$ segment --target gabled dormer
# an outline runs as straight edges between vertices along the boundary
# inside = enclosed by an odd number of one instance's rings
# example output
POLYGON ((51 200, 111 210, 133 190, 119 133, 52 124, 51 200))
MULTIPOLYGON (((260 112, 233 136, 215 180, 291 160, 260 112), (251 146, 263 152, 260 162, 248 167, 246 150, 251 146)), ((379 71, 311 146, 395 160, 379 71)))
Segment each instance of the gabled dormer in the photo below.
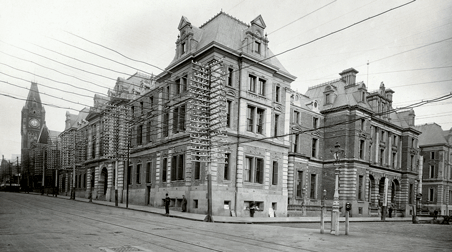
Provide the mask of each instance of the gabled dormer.
POLYGON ((178 29, 180 33, 176 42, 176 58, 179 58, 186 55, 192 51, 196 49, 196 43, 197 43, 193 38, 194 33, 192 23, 184 16, 183 15, 179 23, 178 29))
POLYGON ((266 58, 267 56, 268 40, 265 31, 266 26, 264 21, 261 15, 260 15, 251 21, 251 25, 245 32, 245 38, 243 42, 243 48, 245 52, 256 57, 262 58, 266 58))

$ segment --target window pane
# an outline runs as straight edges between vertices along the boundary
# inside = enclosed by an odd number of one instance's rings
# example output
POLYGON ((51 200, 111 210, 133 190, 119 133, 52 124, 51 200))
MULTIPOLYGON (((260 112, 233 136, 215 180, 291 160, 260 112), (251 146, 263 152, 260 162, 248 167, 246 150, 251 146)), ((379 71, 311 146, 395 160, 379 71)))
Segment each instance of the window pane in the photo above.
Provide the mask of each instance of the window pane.
POLYGON ((277 162, 273 162, 273 167, 272 182, 273 185, 277 185, 278 183, 278 164, 277 162))
POLYGON ((163 159, 162 168, 162 181, 165 182, 167 181, 167 159, 165 158, 163 159))
POLYGON ((316 199, 316 174, 311 174, 311 178, 310 193, 310 198, 312 199, 316 199))
POLYGON ((257 183, 261 183, 262 185, 263 181, 263 159, 256 159, 256 173, 255 180, 257 183))
POLYGON ((257 133, 263 134, 261 133, 263 133, 264 115, 264 110, 262 109, 257 109, 257 133))
POLYGON ((136 183, 139 184, 141 183, 140 178, 141 168, 141 164, 138 164, 136 170, 136 183))
POLYGON ((177 156, 173 156, 171 162, 171 181, 175 181, 176 179, 177 170, 176 172, 177 165, 177 156))
POLYGON ((184 155, 179 155, 178 158, 178 163, 177 168, 178 166, 177 175, 177 179, 179 180, 183 180, 184 178, 184 155))

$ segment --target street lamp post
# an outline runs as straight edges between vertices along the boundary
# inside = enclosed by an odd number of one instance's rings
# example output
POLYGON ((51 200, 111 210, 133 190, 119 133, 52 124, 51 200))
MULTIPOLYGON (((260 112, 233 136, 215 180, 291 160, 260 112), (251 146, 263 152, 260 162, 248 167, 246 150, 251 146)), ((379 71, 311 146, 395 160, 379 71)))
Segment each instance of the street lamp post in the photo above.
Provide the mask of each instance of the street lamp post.
POLYGON ((324 234, 324 218, 325 204, 326 192, 328 191, 324 190, 323 189, 323 193, 321 201, 321 228, 320 233, 323 234, 324 234))
POLYGON ((336 142, 334 151, 332 151, 335 161, 334 163, 336 167, 335 170, 335 189, 333 198, 332 213, 332 219, 331 223, 332 227, 331 230, 332 234, 334 230, 335 235, 339 235, 339 193, 338 189, 339 185, 339 176, 340 154, 344 152, 344 150, 340 148, 340 143, 336 142))

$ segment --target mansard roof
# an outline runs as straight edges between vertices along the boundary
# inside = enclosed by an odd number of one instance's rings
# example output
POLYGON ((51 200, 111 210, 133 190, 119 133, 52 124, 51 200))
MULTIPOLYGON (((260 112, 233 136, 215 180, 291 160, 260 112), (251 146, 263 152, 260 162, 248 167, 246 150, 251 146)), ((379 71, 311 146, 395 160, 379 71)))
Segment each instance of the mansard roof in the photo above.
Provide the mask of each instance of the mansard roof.
MULTIPOLYGON (((218 14, 198 28, 192 25, 186 17, 182 16, 181 20, 178 27, 181 29, 190 23, 191 30, 189 31, 193 33, 193 39, 197 42, 196 51, 202 49, 212 43, 218 43, 238 53, 244 52, 244 41, 246 34, 245 34, 250 27, 251 26, 223 12, 218 13, 218 14)), ((268 64, 291 76, 289 72, 286 69, 274 55, 274 54, 268 47, 267 52, 267 56, 268 60, 263 61, 264 64, 268 64)), ((252 21, 252 23, 262 28, 266 27, 261 14, 252 21)), ((169 65, 172 66, 172 65, 184 58, 178 58, 177 54, 169 65)))
POLYGON ((448 144, 441 126, 435 123, 430 124, 418 125, 415 128, 423 133, 419 136, 419 144, 420 146, 431 145, 439 145, 448 144))

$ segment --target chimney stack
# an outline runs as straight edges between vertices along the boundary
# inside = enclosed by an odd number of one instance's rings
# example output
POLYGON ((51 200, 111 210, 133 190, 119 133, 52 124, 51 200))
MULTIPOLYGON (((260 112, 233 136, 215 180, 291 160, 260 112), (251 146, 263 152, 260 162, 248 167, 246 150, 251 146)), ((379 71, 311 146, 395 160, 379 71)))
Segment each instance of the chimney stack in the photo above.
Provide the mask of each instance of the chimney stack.
POLYGON ((341 76, 341 78, 346 84, 347 85, 355 84, 356 82, 356 74, 359 72, 353 68, 350 68, 345 70, 338 74, 342 75, 341 76))

